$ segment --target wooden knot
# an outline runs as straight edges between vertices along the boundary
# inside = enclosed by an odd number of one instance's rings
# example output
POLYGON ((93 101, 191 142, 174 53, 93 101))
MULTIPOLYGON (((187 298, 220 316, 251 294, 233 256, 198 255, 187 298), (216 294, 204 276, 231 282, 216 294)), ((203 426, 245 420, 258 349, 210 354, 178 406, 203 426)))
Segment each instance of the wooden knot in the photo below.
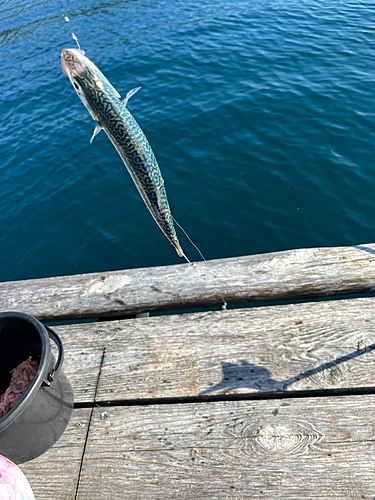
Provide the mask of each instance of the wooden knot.
POLYGON ((262 456, 281 456, 300 455, 306 453, 309 447, 310 447, 322 439, 323 435, 316 430, 312 425, 307 422, 302 421, 286 420, 282 418, 263 419, 247 427, 243 431, 244 440, 243 445, 250 451, 262 456))
POLYGON ((311 380, 321 388, 327 388, 338 387, 342 386, 351 375, 351 368, 345 363, 339 365, 335 365, 326 369, 319 371, 311 376, 311 380))

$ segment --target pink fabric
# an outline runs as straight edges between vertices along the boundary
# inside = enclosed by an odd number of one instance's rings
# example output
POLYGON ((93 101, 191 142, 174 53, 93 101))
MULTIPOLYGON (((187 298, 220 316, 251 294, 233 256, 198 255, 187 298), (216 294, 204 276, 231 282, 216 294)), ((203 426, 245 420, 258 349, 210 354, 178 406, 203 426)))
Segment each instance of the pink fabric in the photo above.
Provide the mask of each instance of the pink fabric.
POLYGON ((19 468, 12 462, 3 456, 0 455, 0 500, 35 500, 32 490, 26 478, 19 468))

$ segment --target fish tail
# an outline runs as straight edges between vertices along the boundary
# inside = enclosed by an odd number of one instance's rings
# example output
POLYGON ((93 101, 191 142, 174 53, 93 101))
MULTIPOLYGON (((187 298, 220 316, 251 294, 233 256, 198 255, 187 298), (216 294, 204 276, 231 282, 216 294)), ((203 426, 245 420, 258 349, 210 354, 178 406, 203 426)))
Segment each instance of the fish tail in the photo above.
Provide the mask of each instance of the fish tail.
POLYGON ((187 262, 194 270, 197 274, 199 274, 193 262, 190 261, 183 251, 180 245, 177 243, 178 244, 174 244, 175 249, 179 257, 180 257, 184 258, 187 262))
POLYGON ((179 257, 184 257, 186 259, 185 253, 183 251, 178 241, 173 241, 173 245, 179 257))

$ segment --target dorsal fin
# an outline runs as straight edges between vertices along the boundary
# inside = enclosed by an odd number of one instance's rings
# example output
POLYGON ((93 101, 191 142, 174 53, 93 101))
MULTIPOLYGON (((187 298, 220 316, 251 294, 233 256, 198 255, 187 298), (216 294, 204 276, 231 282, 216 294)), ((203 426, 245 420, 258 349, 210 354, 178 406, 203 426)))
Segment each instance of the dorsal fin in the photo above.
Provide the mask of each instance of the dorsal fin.
POLYGON ((142 87, 138 87, 130 90, 127 94, 125 98, 122 102, 124 106, 126 106, 128 101, 129 101, 130 97, 131 97, 142 87))

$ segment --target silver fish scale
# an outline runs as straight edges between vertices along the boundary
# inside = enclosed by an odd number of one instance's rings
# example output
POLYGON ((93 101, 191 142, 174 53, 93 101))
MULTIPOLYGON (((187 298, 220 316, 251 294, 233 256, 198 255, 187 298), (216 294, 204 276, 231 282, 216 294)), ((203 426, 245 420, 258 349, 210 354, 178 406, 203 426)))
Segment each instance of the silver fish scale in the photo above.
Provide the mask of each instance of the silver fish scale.
POLYGON ((113 93, 95 88, 89 85, 85 85, 85 98, 96 116, 100 125, 105 131, 126 165, 141 195, 154 218, 166 236, 175 245, 179 245, 173 221, 161 172, 151 147, 145 135, 132 115, 125 106, 113 93))

